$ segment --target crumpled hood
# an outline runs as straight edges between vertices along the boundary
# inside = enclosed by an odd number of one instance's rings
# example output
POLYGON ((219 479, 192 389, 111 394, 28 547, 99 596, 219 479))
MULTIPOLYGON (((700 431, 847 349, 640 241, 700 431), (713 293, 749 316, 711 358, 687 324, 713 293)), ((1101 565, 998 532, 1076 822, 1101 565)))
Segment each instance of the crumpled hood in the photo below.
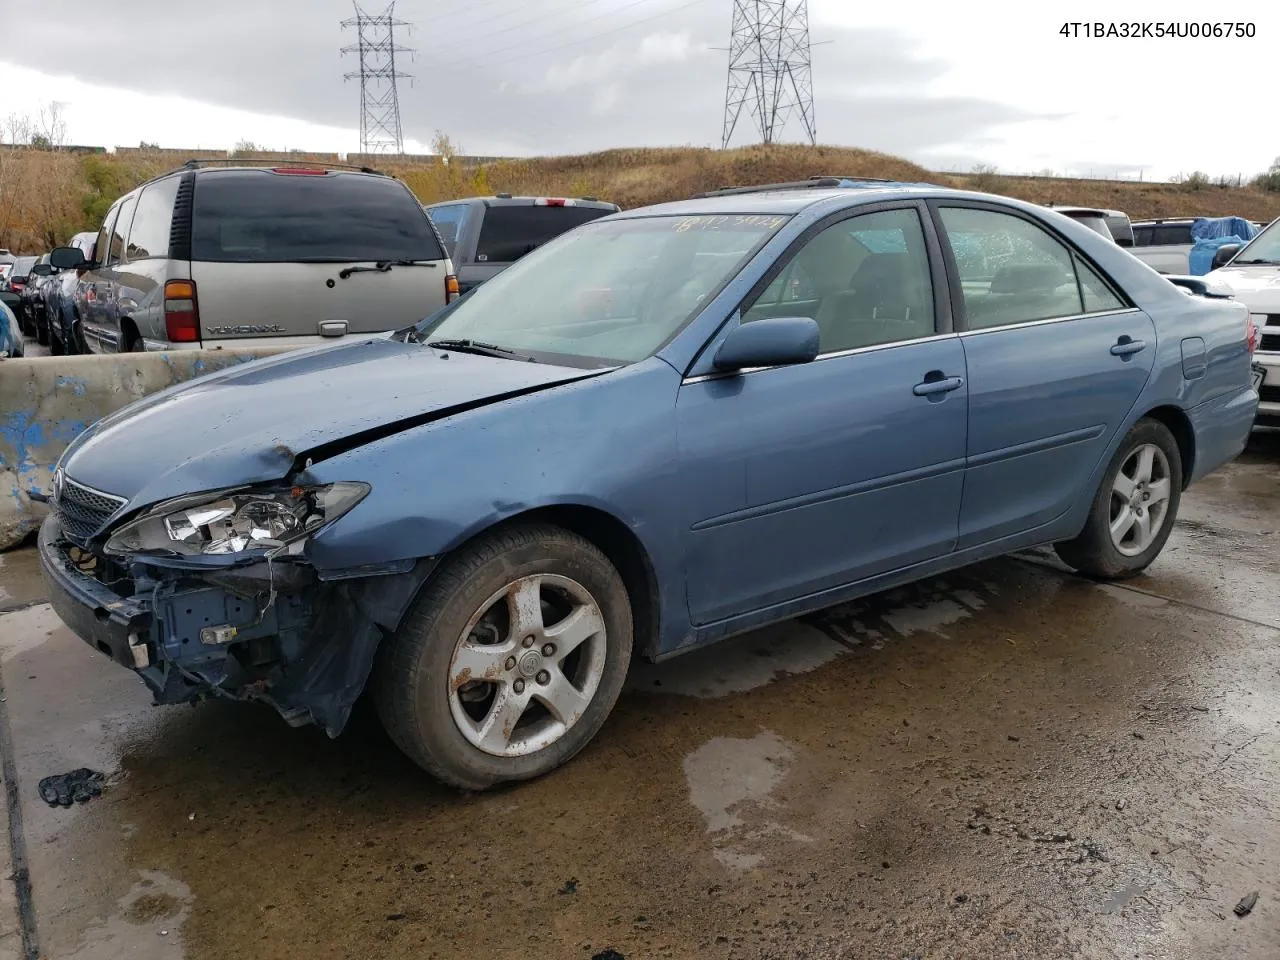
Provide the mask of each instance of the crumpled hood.
POLYGON ((1280 313, 1280 267, 1257 265, 1237 267, 1228 266, 1212 271, 1208 276, 1226 284, 1233 292, 1237 300, 1244 304, 1254 313, 1280 313))
POLYGON ((403 422, 405 427, 497 399, 593 375, 600 372, 450 352, 446 355, 432 348, 385 338, 331 349, 286 354, 231 367, 147 397, 96 423, 69 447, 61 462, 66 476, 95 489, 127 498, 134 507, 205 490, 284 478, 297 456, 366 431, 384 432, 403 422))

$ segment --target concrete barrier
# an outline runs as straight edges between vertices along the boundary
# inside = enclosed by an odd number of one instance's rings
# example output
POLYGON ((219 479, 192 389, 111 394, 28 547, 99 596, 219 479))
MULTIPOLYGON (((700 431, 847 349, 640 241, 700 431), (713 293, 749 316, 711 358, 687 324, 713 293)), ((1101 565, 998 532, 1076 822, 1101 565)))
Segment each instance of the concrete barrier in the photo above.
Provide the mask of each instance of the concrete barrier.
POLYGON ((48 508, 30 493, 49 495, 54 464, 68 444, 92 423, 146 395, 209 372, 264 356, 282 352, 282 348, 250 348, 242 350, 186 351, 0 360, 0 552, 15 546, 38 527, 48 508))

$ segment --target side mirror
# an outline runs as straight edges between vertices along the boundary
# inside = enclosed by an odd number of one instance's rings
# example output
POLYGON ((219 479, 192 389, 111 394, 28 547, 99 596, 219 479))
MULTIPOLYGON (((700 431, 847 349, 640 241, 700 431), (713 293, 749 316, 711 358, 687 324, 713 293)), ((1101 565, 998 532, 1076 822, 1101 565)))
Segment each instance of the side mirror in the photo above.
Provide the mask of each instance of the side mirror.
POLYGON ((742 324, 727 336, 717 351, 713 362, 717 370, 728 371, 811 362, 819 354, 819 328, 815 320, 807 317, 781 317, 762 319, 742 324))
POLYGON ((48 263, 36 263, 31 268, 30 273, 35 276, 45 277, 50 276, 54 273, 54 269, 52 265, 48 263))
POLYGON ((1217 248, 1214 253, 1212 261, 1212 269, 1216 269, 1226 265, 1238 252, 1241 248, 1241 244, 1226 244, 1217 248))
POLYGON ((82 251, 78 248, 72 247, 59 247, 51 251, 49 264, 58 269, 78 269, 84 267, 87 262, 82 251))

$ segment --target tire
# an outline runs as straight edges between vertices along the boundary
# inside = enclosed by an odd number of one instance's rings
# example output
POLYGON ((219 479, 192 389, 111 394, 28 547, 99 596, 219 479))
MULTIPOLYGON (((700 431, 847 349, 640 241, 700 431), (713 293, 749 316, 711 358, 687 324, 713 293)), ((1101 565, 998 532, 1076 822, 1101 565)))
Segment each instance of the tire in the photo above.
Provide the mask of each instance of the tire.
POLYGON ((64 343, 64 337, 50 324, 49 333, 49 344, 51 356, 63 356, 68 353, 64 343))
POLYGON ((44 312, 33 307, 32 310, 32 315, 34 319, 36 340, 39 345, 44 346, 50 346, 50 329, 46 317, 46 322, 42 323, 39 316, 44 312))
POLYGON ((1157 558, 1171 533, 1177 516, 1183 483, 1183 467, 1179 448, 1171 432, 1164 424, 1152 419, 1143 419, 1136 424, 1124 439, 1108 468, 1096 493, 1083 531, 1073 540, 1055 544, 1056 553, 1066 563, 1084 575, 1107 580, 1127 579, 1141 573, 1157 558), (1123 469, 1125 479, 1136 478, 1137 484, 1117 483, 1123 469), (1151 458, 1146 479, 1142 478, 1147 453, 1151 458), (1133 497, 1126 503, 1124 491, 1132 487, 1133 497), (1113 522, 1119 530, 1119 536, 1112 535, 1113 522), (1147 531, 1143 530, 1142 516, 1147 517, 1147 531), (1157 504, 1163 505, 1157 518, 1157 504))
POLYGON ((397 746, 418 765, 448 785, 475 791, 541 776, 569 761, 596 735, 618 699, 630 663, 633 639, 630 599, 620 575, 600 550, 583 538, 555 526, 526 524, 482 536, 445 561, 424 587, 396 634, 382 645, 375 669, 373 698, 384 727, 397 746), (556 630, 577 624, 582 635, 567 657, 562 654, 575 635, 571 629, 562 638, 556 630), (518 616, 531 596, 538 596, 537 615, 518 616), (560 700, 558 714, 543 697, 560 700))

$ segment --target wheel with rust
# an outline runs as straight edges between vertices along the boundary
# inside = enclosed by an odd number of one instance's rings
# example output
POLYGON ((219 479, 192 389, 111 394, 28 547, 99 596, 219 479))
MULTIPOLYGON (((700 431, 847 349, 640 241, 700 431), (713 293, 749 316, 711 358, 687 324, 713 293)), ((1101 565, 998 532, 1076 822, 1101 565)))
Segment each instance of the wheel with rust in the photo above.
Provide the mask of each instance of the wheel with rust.
POLYGON ((630 598, 618 571, 591 542, 554 526, 527 525, 500 530, 477 539, 446 560, 428 582, 399 629, 380 653, 375 680, 375 704, 390 737, 411 759, 444 782, 463 789, 480 790, 502 783, 534 778, 555 769, 576 755, 597 734, 620 694, 630 660, 633 638, 630 598))

